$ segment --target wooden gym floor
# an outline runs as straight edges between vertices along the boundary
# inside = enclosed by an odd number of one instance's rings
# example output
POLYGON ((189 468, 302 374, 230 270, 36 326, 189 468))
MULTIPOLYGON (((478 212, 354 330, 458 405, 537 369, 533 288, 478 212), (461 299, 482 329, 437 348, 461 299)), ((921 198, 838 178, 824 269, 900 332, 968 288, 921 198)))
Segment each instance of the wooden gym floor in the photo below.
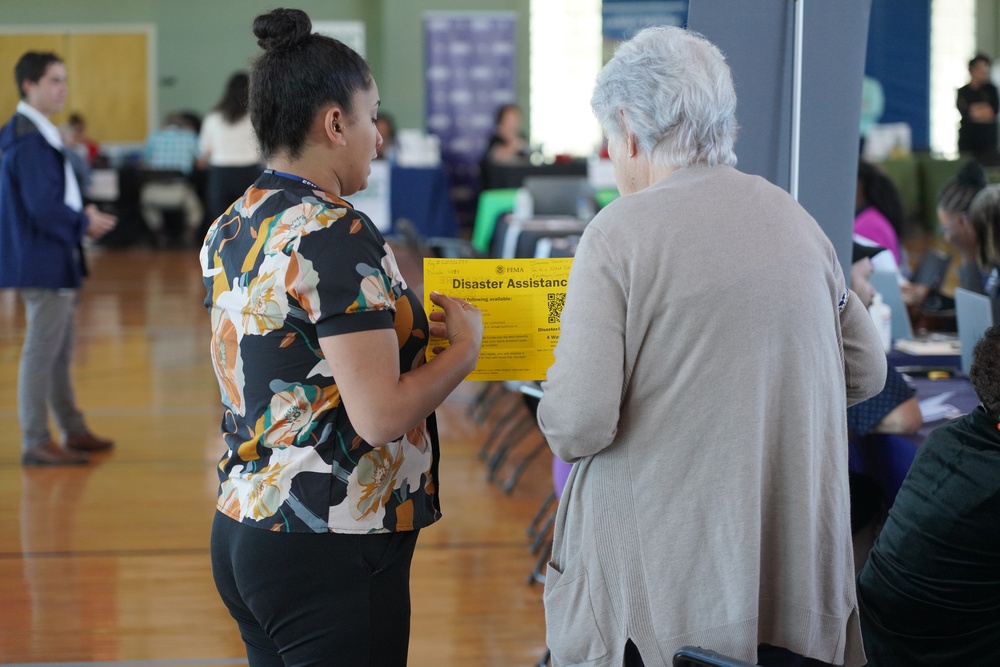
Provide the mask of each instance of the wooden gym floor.
MULTIPOLYGON (((24 332, 23 311, 13 291, 0 291, 0 548, 0 665, 127 665, 144 666, 245 664, 245 653, 235 625, 216 594, 210 571, 208 544, 217 486, 215 464, 222 451, 218 389, 208 356, 209 328, 196 250, 95 249, 78 313, 74 377, 77 398, 94 433, 116 440, 116 449, 82 468, 21 467, 16 404, 17 365, 24 332)), ((410 666, 421 667, 534 665, 544 651, 544 625, 540 586, 525 583, 534 562, 524 531, 543 497, 552 489, 548 453, 536 460, 510 496, 486 480, 484 464, 476 455, 492 424, 476 424, 466 413, 480 386, 465 382, 438 412, 442 441, 441 488, 445 519, 422 532, 413 563, 411 590, 413 602, 410 666)), ((419 258, 405 251, 396 252, 408 281, 420 292, 419 258)))

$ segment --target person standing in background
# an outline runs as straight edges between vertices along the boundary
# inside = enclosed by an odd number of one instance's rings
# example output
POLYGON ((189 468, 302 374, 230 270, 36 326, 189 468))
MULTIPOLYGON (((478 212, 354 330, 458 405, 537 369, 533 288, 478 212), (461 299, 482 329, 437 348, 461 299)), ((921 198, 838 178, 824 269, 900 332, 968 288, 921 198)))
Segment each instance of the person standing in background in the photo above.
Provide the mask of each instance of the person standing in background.
POLYGON ((22 464, 27 465, 62 465, 87 463, 89 452, 109 450, 114 444, 90 433, 75 400, 69 375, 75 334, 74 319, 79 289, 86 272, 82 241, 85 236, 97 238, 114 228, 117 219, 98 210, 93 204, 85 206, 59 131, 50 118, 64 107, 67 89, 66 69, 61 59, 52 52, 27 52, 18 60, 14 72, 20 98, 14 115, 0 131, 0 288, 15 288, 25 307, 26 329, 18 376, 18 415, 22 431, 22 464), (61 445, 52 438, 49 429, 49 407, 63 436, 61 445))
POLYGON ((213 219, 222 213, 234 201, 240 198, 247 187, 253 183, 262 171, 259 157, 258 144, 248 111, 248 75, 244 72, 237 72, 230 77, 223 96, 217 106, 203 121, 200 132, 201 163, 208 168, 205 203, 208 215, 213 219))
POLYGON ((69 161, 82 191, 86 192, 91 183, 91 173, 100 151, 98 143, 86 135, 86 123, 82 115, 74 113, 69 116, 66 126, 61 129, 64 144, 66 148, 64 154, 69 161))
POLYGON ((997 88, 990 80, 990 59, 980 52, 969 63, 970 83, 958 89, 956 105, 961 115, 961 119, 958 137, 958 148, 960 153, 972 155, 986 166, 1000 163, 1000 155, 997 150, 998 133, 996 123, 1000 102, 997 88))

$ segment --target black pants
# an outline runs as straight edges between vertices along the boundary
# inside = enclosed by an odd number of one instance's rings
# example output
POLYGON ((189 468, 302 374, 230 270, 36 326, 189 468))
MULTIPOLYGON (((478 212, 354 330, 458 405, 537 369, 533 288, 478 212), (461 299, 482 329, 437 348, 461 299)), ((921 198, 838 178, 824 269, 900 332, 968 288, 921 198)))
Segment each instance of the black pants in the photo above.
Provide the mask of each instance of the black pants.
POLYGON ((212 531, 211 548, 213 574, 219 593, 239 627, 251 667, 305 667, 309 666, 380 667, 401 667, 406 665, 410 623, 409 571, 418 531, 360 535, 338 534, 280 533, 250 527, 216 512, 212 531))

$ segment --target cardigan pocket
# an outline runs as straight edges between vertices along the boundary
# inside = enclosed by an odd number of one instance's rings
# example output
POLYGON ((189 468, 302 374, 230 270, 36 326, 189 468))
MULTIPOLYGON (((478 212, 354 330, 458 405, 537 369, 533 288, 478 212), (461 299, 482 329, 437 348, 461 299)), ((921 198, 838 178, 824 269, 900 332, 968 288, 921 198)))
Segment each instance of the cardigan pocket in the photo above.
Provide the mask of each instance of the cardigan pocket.
POLYGON ((547 643, 553 658, 553 664, 568 667, 574 665, 584 666, 593 664, 608 655, 608 649, 600 630, 591 601, 588 576, 585 569, 573 577, 565 577, 553 562, 549 562, 546 578, 546 588, 544 598, 547 643))

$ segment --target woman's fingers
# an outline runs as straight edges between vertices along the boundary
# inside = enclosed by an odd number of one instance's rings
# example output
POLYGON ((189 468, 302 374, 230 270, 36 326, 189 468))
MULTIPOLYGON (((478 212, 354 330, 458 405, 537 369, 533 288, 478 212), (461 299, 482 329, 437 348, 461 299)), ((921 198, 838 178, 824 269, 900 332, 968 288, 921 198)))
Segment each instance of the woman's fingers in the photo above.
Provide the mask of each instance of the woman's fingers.
POLYGON ((430 314, 431 324, 431 334, 437 337, 447 338, 453 345, 459 338, 470 337, 477 350, 483 333, 482 314, 479 309, 462 298, 450 296, 436 292, 431 292, 430 298, 433 303, 443 309, 443 312, 435 311, 430 314))

